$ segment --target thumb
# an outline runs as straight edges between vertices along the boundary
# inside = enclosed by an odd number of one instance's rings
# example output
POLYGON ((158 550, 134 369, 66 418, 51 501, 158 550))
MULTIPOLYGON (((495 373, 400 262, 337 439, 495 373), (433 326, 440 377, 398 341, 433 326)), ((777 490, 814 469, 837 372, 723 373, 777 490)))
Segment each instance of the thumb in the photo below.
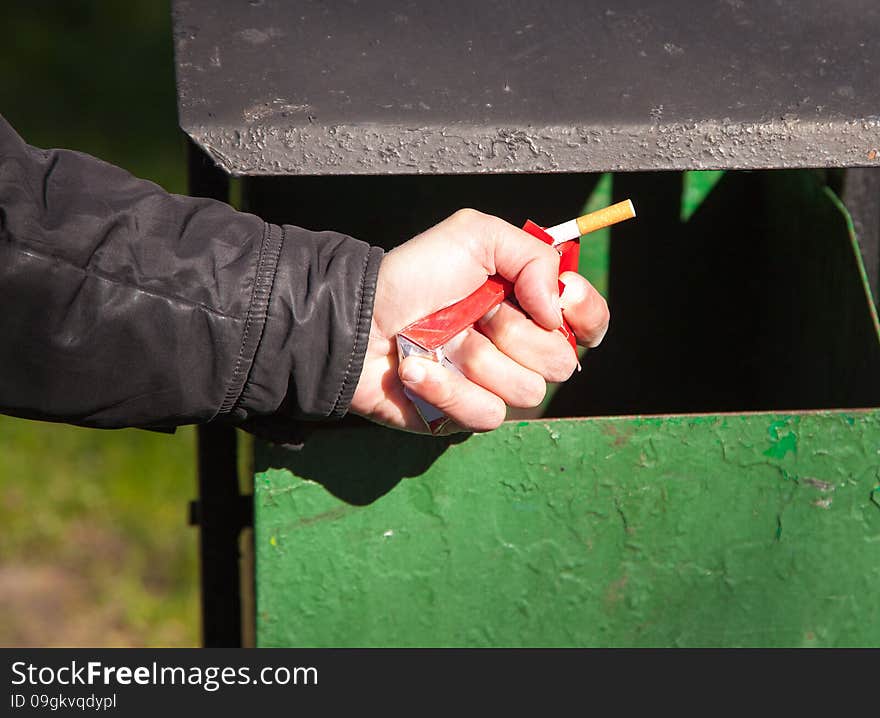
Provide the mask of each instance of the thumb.
POLYGON ((501 219, 490 215, 478 215, 474 224, 480 231, 473 234, 482 241, 481 249, 484 253, 483 264, 514 283, 516 298, 520 305, 535 322, 546 329, 552 330, 562 326, 562 317, 559 300, 558 279, 560 256, 556 249, 501 219))

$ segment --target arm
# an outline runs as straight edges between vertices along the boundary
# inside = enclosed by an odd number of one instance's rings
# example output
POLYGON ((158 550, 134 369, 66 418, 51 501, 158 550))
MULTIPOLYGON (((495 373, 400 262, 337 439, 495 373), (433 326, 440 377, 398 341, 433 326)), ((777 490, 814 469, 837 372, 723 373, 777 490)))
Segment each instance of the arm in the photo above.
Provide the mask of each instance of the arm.
POLYGON ((311 233, 296 227, 271 225, 216 201, 173 195, 120 169, 78 152, 30 148, 1 117, 0 121, 0 411, 19 416, 98 427, 167 427, 225 417, 237 422, 279 411, 296 418, 335 417, 346 413, 360 375, 369 332, 381 250, 336 233, 311 233))
POLYGON ((570 347, 558 332, 562 310, 582 344, 596 346, 608 325, 608 309, 603 298, 578 274, 562 275, 567 287, 560 301, 557 289, 558 253, 500 219, 465 209, 388 253, 340 234, 269 224, 217 201, 173 195, 120 169, 77 152, 30 148, 0 119, 0 411, 19 416, 106 428, 130 426, 161 428, 222 418, 267 432, 266 420, 283 428, 290 419, 335 418, 350 410, 380 423, 414 431, 426 429, 403 391, 404 385, 452 418, 460 429, 492 430, 504 419, 505 405, 536 406, 544 395, 545 381, 564 381, 577 363, 570 347), (450 355, 463 375, 411 358, 398 367, 393 336, 407 324, 469 294, 496 272, 513 282, 519 306, 507 303, 466 333, 450 355), (431 277, 429 283, 415 283, 412 277, 431 277))

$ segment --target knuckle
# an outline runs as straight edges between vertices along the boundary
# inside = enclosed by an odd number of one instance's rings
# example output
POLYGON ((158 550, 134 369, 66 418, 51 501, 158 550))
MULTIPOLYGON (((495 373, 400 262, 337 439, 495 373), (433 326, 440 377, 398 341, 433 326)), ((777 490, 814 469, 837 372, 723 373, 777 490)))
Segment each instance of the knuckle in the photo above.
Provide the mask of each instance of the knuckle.
POLYGON ((566 341, 565 347, 555 352, 544 376, 547 381, 554 382, 564 382, 573 374, 577 366, 577 357, 566 341))
POLYGON ((604 331, 609 324, 610 320, 610 311, 606 301, 602 297, 592 312, 586 324, 585 329, 589 336, 591 337, 604 331))
POLYGON ((560 363, 547 373, 546 377, 547 381, 554 383, 562 383, 568 380, 574 372, 576 367, 576 363, 573 359, 564 363, 560 363))
POLYGON ((524 386, 521 393, 521 408, 531 408, 539 406, 544 399, 546 392, 546 381, 541 377, 536 375, 528 380, 524 386))
POLYGON ((473 208, 461 208, 454 213, 451 217, 451 219, 458 223, 469 224, 478 220, 478 218, 483 214, 473 208))
POLYGON ((558 250, 554 247, 548 244, 541 242, 540 246, 544 255, 548 261, 553 261, 558 263, 560 258, 560 254, 558 250))
POLYGON ((457 393, 455 385, 452 381, 444 380, 432 380, 433 386, 433 396, 429 397, 429 401, 442 411, 454 410, 459 402, 458 391, 457 393))
POLYGON ((493 343, 501 349, 516 347, 522 339, 522 323, 514 318, 509 317, 505 320, 501 321, 490 322, 491 336, 493 343))
POLYGON ((479 405, 472 405, 468 419, 460 422, 470 430, 476 432, 484 432, 491 431, 497 428, 502 424, 506 417, 506 406, 500 397, 491 394, 490 397, 484 397, 481 401, 479 405))
POLYGON ((495 350, 485 341, 473 341, 468 348, 466 353, 458 363, 459 367, 468 377, 484 371, 487 366, 491 366, 491 362, 494 357, 495 350))
POLYGON ((550 245, 540 242, 535 244, 536 255, 540 262, 550 265, 558 266, 560 259, 560 253, 550 245))
POLYGON ((599 313, 601 321, 599 325, 603 327, 608 325, 610 321, 610 310, 606 300, 600 295, 600 306, 599 313))
POLYGON ((485 419, 485 429, 483 430, 490 431, 496 429, 502 424, 506 417, 506 408, 503 402, 499 401, 493 402, 492 408, 487 408, 485 419))

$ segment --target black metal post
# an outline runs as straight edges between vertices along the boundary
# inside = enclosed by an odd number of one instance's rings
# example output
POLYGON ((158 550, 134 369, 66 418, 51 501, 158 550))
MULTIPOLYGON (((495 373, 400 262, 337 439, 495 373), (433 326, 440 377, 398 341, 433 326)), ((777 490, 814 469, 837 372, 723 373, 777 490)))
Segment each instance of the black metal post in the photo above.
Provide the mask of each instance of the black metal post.
MULTIPOLYGON (((242 644, 239 556, 239 538, 242 525, 242 498, 239 493, 235 428, 229 426, 207 424, 198 427, 197 467, 199 500, 192 505, 191 522, 200 525, 200 573, 203 646, 208 647, 238 647, 242 644)), ((188 140, 189 195, 228 201, 229 184, 227 175, 217 168, 199 147, 188 140)))

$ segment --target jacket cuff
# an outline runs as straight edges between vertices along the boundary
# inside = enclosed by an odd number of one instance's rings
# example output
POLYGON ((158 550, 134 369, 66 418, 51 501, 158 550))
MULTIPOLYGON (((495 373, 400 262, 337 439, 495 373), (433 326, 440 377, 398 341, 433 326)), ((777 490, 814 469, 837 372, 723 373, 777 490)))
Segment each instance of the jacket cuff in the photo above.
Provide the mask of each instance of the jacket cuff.
POLYGON ((370 334, 379 268, 384 254, 382 248, 366 245, 367 250, 358 287, 358 311, 353 337, 354 341, 349 356, 349 361, 341 380, 340 389, 330 413, 330 418, 341 418, 348 412, 363 369, 370 334))
POLYGON ((274 414, 297 419, 339 418, 347 412, 361 373, 369 337, 379 266, 384 253, 381 249, 336 232, 313 232, 290 225, 268 225, 267 237, 279 236, 281 241, 269 290, 265 316, 248 376, 238 399, 231 409, 231 417, 240 422, 258 415, 274 414))

